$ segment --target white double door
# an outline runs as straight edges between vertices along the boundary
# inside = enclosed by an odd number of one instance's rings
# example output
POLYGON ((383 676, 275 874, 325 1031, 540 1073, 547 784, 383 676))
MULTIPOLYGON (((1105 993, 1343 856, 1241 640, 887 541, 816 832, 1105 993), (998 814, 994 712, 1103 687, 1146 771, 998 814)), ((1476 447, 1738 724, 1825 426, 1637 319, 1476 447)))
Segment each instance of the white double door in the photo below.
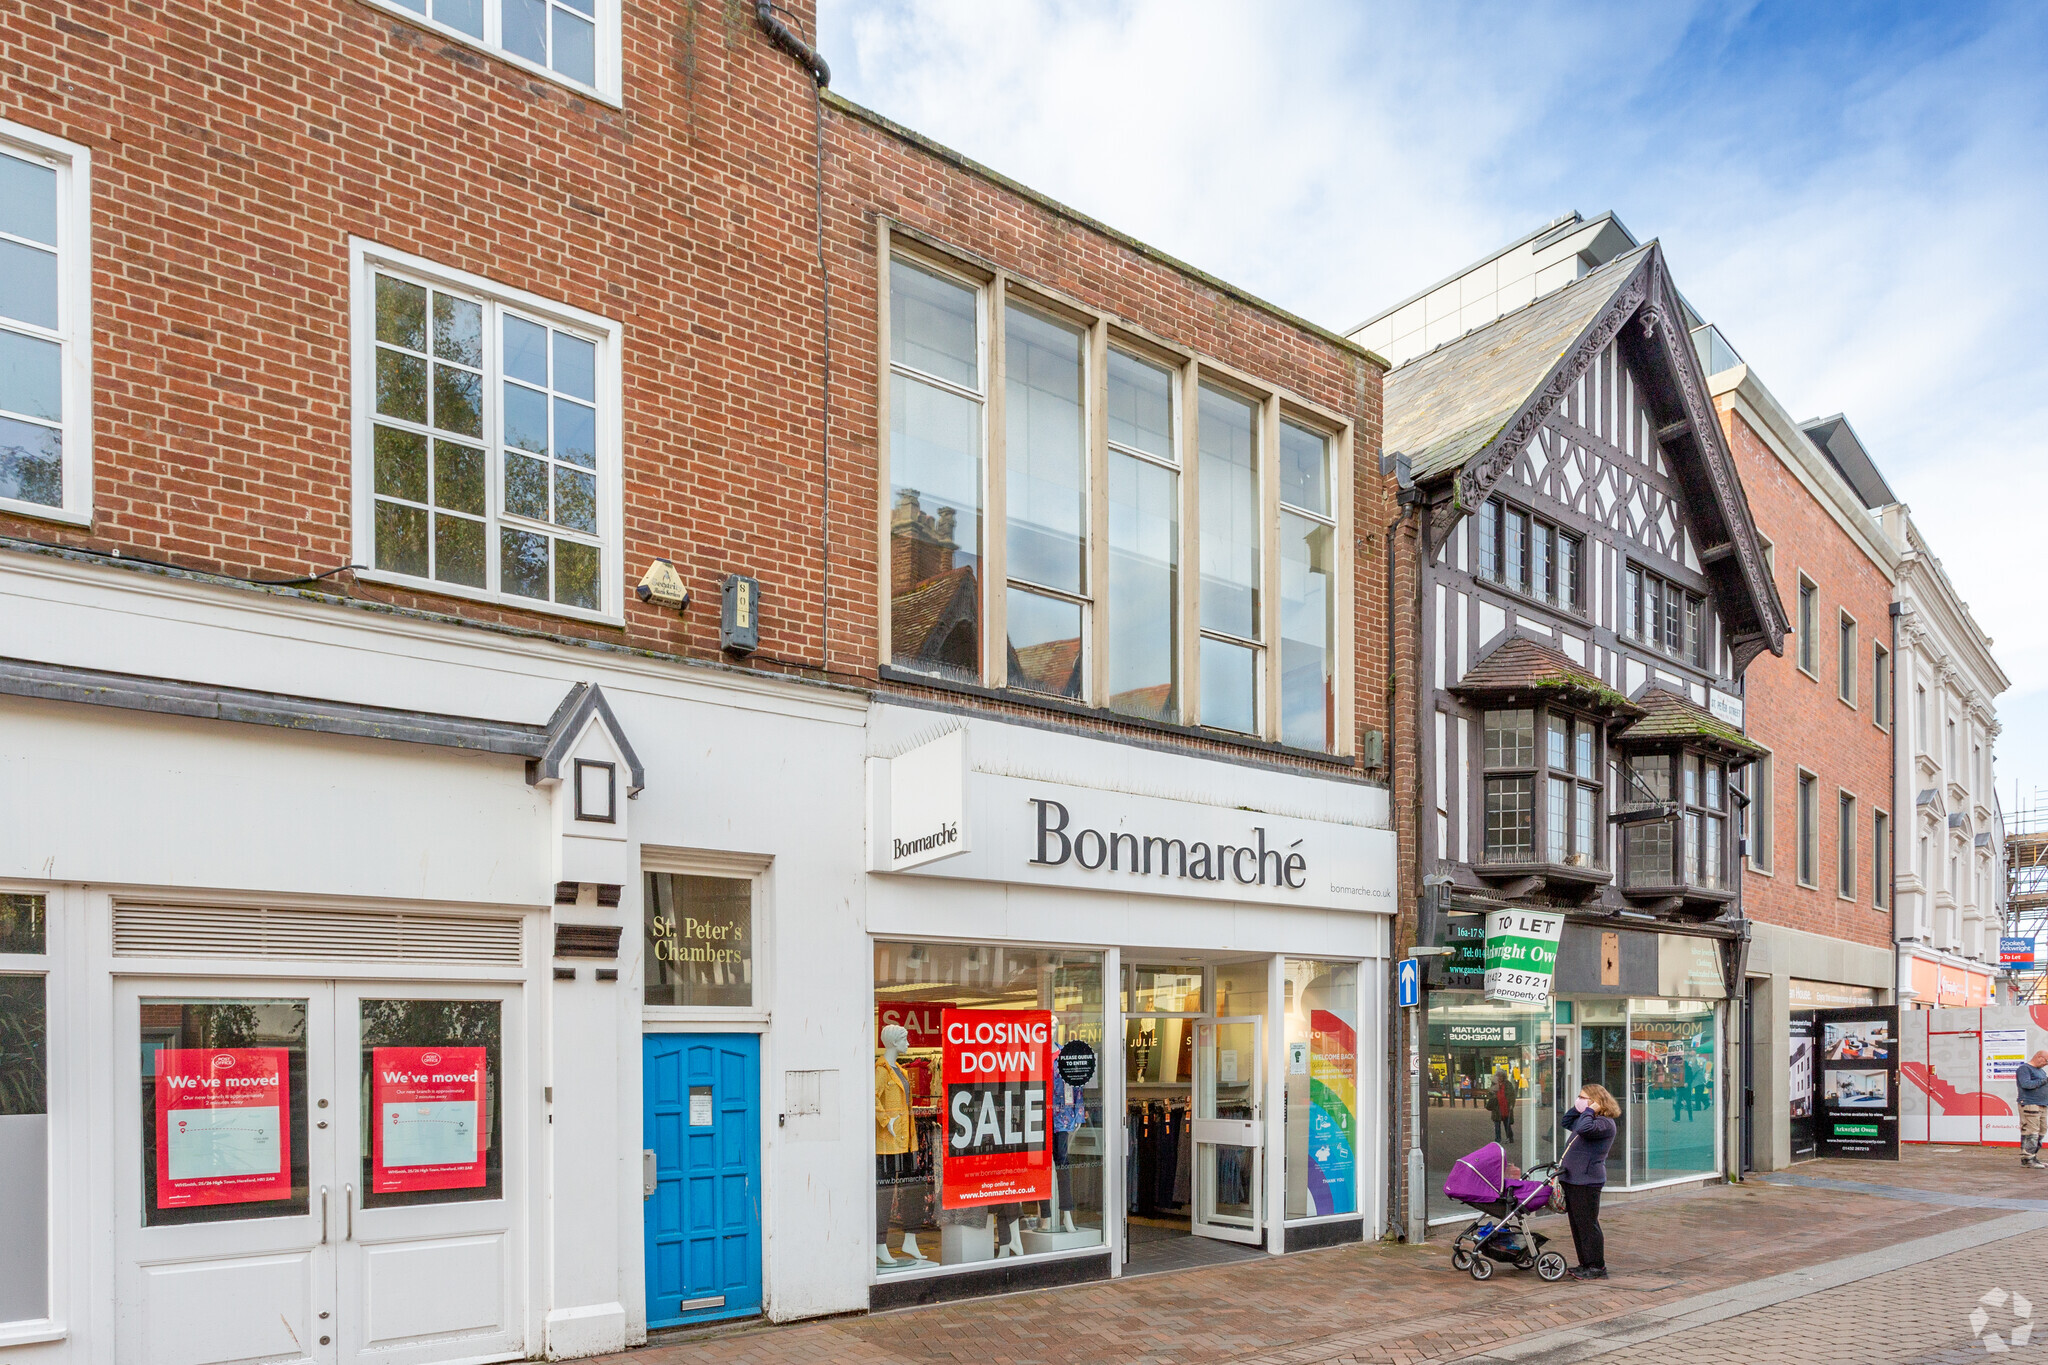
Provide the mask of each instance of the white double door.
POLYGON ((116 1360, 144 1365, 246 1365, 253 1362, 433 1364, 524 1357, 524 1040, 518 987, 492 984, 177 979, 117 981, 114 1012, 119 1064, 115 1112, 116 1360), (238 1075, 251 1098, 213 1109, 198 1088, 213 1077, 238 1075))

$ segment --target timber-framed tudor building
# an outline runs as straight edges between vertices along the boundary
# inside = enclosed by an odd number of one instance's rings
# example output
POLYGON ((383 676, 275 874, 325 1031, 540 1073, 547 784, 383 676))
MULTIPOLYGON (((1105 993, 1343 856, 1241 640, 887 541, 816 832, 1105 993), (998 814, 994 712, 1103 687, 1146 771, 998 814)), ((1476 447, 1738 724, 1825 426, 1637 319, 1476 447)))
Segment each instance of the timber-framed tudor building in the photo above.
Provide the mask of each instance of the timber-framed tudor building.
POLYGON ((1598 1079, 1624 1100, 1648 1097, 1628 1061, 1652 1036, 1674 1061, 1660 1081, 1682 1123, 1626 1119, 1626 1163, 1613 1182, 1638 1186, 1723 1167, 1715 1088, 1717 1015, 1741 977, 1740 849, 1744 769, 1761 751, 1741 734, 1742 672, 1761 652, 1781 652, 1788 623, 1688 333, 1691 318, 1654 241, 1398 367, 1386 378, 1387 453, 1412 513, 1395 557, 1397 620, 1406 615, 1412 671, 1401 669, 1394 803, 1404 814, 1404 879, 1421 938, 1454 948, 1430 968, 1426 1142, 1433 1190, 1447 1164, 1486 1136, 1471 1111, 1509 1080, 1527 1121, 1509 1146, 1532 1163, 1552 1152, 1549 1101, 1598 1079), (1487 909, 1545 909, 1565 916, 1556 977, 1557 1007, 1530 1012, 1481 999, 1478 951, 1487 909))

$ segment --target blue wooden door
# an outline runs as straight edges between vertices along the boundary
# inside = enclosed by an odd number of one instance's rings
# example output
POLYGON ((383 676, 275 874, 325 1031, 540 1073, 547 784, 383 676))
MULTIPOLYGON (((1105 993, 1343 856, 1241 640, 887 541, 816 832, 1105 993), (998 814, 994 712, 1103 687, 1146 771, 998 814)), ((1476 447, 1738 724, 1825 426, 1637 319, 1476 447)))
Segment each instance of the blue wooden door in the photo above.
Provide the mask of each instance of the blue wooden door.
POLYGON ((644 1145, 655 1153, 656 1186, 644 1207, 648 1325, 651 1329, 753 1315, 761 1308, 759 1040, 755 1034, 644 1034, 644 1145))

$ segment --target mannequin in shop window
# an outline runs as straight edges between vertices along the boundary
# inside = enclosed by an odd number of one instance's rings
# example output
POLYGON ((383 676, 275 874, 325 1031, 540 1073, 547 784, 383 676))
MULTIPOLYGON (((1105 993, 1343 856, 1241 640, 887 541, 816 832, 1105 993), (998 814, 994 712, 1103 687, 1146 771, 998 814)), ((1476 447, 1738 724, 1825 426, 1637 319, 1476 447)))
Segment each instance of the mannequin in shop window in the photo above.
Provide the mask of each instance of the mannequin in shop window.
MULTIPOLYGON (((906 1028, 891 1024, 881 1030, 882 1055, 876 1064, 876 1260, 879 1267, 892 1268, 899 1264, 888 1247, 889 1232, 897 1217, 898 1194, 915 1178, 915 1126, 912 1116, 910 1079, 898 1060, 910 1045, 906 1028)), ((903 1253, 914 1263, 926 1262, 912 1232, 905 1231, 901 1245, 903 1253)))

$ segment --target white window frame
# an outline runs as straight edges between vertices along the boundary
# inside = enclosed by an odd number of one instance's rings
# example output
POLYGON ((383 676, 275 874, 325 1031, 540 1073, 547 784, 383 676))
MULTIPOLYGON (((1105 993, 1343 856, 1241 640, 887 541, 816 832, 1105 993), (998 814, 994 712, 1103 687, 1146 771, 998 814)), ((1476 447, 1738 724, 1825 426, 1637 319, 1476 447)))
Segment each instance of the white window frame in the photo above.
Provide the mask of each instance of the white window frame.
POLYGON ((715 877, 748 882, 751 890, 750 931, 753 941, 753 1003, 748 1006, 677 1006, 645 1003, 643 983, 635 982, 635 995, 642 1000, 641 1021, 647 1031, 676 1031, 683 1028, 712 1032, 763 1032, 769 1023, 773 965, 764 945, 773 943, 774 865, 771 858, 714 851, 644 846, 642 853, 634 915, 627 932, 640 935, 643 950, 646 932, 646 876, 650 873, 715 877))
POLYGON ((481 0, 485 33, 481 38, 430 17, 394 0, 364 0, 368 4, 395 17, 510 64, 586 98, 592 98, 613 107, 622 107, 621 0, 595 0, 595 86, 589 85, 511 51, 502 44, 502 0, 481 0))
POLYGON ((54 333, 27 323, 7 322, 6 329, 58 343, 62 347, 61 382, 62 495, 58 506, 0 497, 0 511, 32 519, 90 527, 93 521, 91 231, 91 154, 88 148, 0 118, 0 151, 53 168, 57 175, 58 329, 54 333))
POLYGON ((0 954, 0 974, 42 977, 45 991, 45 1072, 46 1084, 45 1249, 47 1256, 45 1315, 40 1318, 0 1320, 0 1348, 56 1342, 67 1339, 72 1241, 70 1232, 72 1164, 70 1119, 75 1098, 71 1092, 69 1034, 61 1025, 68 1019, 68 1002, 60 993, 66 984, 65 964, 73 950, 67 936, 69 923, 78 910, 75 892, 47 884, 0 883, 0 893, 39 896, 44 899, 45 941, 41 954, 0 954))
MULTIPOLYGON (((594 611, 547 600, 367 567, 356 570, 357 579, 430 594, 462 598, 544 615, 622 625, 624 617, 622 471, 622 325, 610 319, 353 236, 350 240, 353 559, 362 566, 375 564, 374 458, 375 388, 375 273, 382 270, 407 276, 419 283, 470 296, 579 333, 596 344, 598 538, 600 545, 600 608, 594 611)), ((501 339, 493 338, 486 354, 483 446, 486 466, 486 583, 496 583, 499 569, 498 529, 506 524, 503 511, 501 339)))

